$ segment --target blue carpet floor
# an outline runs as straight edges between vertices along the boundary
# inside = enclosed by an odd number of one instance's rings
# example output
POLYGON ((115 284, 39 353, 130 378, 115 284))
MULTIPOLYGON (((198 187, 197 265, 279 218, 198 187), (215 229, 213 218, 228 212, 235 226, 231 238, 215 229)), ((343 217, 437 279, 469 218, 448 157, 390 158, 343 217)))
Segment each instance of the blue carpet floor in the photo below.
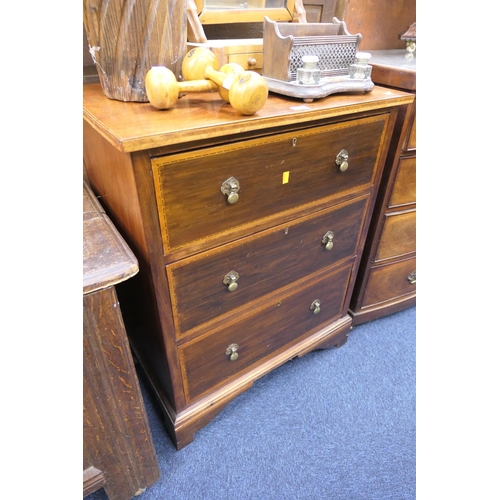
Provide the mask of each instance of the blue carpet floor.
MULTIPOLYGON (((316 500, 327 499, 350 500, 403 500, 416 498, 416 308, 412 307, 387 317, 357 326, 353 329, 346 344, 340 348, 313 352, 302 358, 294 359, 256 382, 252 388, 230 403, 211 423, 196 434, 194 442, 177 452, 165 430, 153 396, 139 374, 160 468, 161 479, 139 496, 140 500, 286 500, 316 500)), ((87 500, 103 500, 108 499, 103 489, 87 496, 87 500)))

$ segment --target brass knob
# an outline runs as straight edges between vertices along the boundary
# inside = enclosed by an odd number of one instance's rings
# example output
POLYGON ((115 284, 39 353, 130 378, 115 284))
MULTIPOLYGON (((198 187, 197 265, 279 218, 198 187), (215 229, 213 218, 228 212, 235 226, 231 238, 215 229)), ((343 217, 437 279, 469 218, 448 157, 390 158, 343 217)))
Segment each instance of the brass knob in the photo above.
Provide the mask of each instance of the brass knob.
POLYGON ((223 283, 228 286, 228 290, 231 292, 235 291, 238 287, 238 285, 237 281, 239 278, 239 274, 235 271, 231 270, 233 271, 228 272, 223 279, 223 283))
POLYGON ((342 172, 346 171, 349 165, 348 166, 348 161, 349 157, 348 152, 344 149, 342 149, 338 154, 336 158, 335 162, 339 167, 340 171, 342 172))
POLYGON ((314 314, 318 314, 320 311, 320 307, 321 303, 320 300, 316 299, 317 300, 314 300, 310 307, 310 310, 312 310, 314 314))
POLYGON ((416 282, 416 270, 409 274, 407 278, 410 283, 411 284, 415 284, 416 282))
POLYGON ((324 244, 326 249, 328 250, 332 250, 333 246, 333 239, 334 235, 333 232, 329 231, 323 236, 322 240, 322 244, 324 244))
POLYGON ((235 361, 238 359, 239 355, 237 351, 239 347, 239 345, 234 343, 229 345, 225 352, 226 355, 229 356, 229 360, 231 361, 235 361))
POLYGON ((228 197, 227 198, 228 203, 233 204, 237 202, 239 198, 238 192, 240 188, 239 181, 233 177, 229 177, 221 186, 221 192, 228 197))
POLYGON ((247 64, 249 68, 256 66, 257 62, 257 60, 255 58, 249 57, 247 61, 247 64))

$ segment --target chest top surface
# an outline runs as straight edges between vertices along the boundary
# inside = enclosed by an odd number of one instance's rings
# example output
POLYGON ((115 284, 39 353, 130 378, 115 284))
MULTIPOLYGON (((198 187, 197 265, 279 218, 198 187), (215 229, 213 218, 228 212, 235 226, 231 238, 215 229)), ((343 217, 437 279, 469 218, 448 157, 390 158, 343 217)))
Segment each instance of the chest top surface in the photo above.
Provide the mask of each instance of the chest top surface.
POLYGON ((158 111, 148 103, 125 102, 108 99, 103 93, 99 84, 86 84, 83 89, 84 119, 118 150, 126 153, 195 141, 293 125, 352 114, 384 109, 413 102, 414 96, 405 92, 376 86, 371 92, 363 94, 338 94, 306 103, 301 100, 278 95, 270 94, 264 107, 254 115, 246 116, 241 115, 229 104, 222 100, 217 92, 191 93, 180 97, 174 109, 158 111))

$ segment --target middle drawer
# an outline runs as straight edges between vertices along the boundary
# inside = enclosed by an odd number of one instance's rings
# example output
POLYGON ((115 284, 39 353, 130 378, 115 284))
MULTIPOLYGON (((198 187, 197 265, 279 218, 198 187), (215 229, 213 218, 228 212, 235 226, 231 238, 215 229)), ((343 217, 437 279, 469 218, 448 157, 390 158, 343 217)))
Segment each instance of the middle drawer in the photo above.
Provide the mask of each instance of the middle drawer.
POLYGON ((320 270, 353 256, 358 246, 368 205, 369 195, 365 195, 334 207, 257 234, 167 266, 176 332, 178 338, 195 328, 236 313, 251 302, 320 270))

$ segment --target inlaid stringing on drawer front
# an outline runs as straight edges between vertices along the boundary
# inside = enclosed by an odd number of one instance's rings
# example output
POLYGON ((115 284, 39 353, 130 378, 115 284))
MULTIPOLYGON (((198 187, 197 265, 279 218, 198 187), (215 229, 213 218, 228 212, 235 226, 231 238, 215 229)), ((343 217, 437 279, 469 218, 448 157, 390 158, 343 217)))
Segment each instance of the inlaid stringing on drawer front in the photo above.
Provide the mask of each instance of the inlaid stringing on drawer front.
POLYGON ((352 260, 332 271, 323 272, 291 289, 287 289, 272 296, 267 302, 236 321, 226 323, 219 329, 185 344, 179 348, 180 357, 187 400, 193 400, 242 373, 268 356, 275 355, 299 338, 307 335, 340 317, 344 303, 353 261, 352 260), (230 357, 236 352, 236 356, 230 357))
POLYGON ((358 245, 370 195, 365 195, 334 207, 243 239, 183 260, 167 266, 176 332, 180 336, 207 322, 236 312, 237 308, 252 307, 251 302, 320 270, 352 257, 358 245), (236 274, 234 280, 224 280, 232 271, 236 274))
POLYGON ((183 249, 188 252, 195 246, 200 251, 231 240, 231 235, 239 232, 238 236, 249 234, 256 225, 261 229, 279 223, 279 215, 308 207, 313 209, 315 202, 370 187, 374 180, 374 168, 380 153, 381 145, 390 115, 385 113, 376 116, 282 134, 152 159, 152 165, 165 255, 183 249), (234 186, 236 195, 223 194, 225 181, 228 186, 234 186), (347 164, 336 159, 343 150, 348 154, 347 164))

